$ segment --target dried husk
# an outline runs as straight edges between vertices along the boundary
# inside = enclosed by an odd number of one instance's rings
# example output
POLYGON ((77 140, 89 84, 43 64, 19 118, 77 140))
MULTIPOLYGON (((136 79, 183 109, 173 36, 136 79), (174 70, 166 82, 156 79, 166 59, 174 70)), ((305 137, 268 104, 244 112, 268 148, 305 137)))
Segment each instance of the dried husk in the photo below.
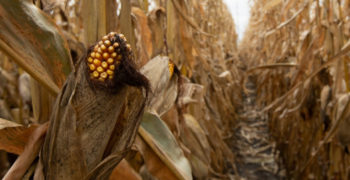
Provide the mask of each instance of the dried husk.
POLYGON ((75 179, 80 178, 93 179, 100 178, 104 179, 108 177, 114 168, 122 159, 130 148, 135 137, 145 103, 145 98, 141 89, 125 86, 121 86, 117 94, 112 94, 105 89, 94 88, 90 86, 86 75, 84 63, 81 62, 80 66, 77 71, 69 76, 66 83, 56 101, 50 121, 50 125, 41 154, 40 159, 43 164, 45 177, 47 179, 75 179))

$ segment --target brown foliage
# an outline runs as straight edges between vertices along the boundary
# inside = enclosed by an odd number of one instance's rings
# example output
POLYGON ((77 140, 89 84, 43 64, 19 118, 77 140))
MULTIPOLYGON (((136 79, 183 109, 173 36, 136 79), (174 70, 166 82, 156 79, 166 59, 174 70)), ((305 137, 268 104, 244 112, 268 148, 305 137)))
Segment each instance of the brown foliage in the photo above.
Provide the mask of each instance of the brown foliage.
MULTIPOLYGON (((150 81, 151 88, 150 99, 145 110, 153 115, 154 121, 144 121, 139 130, 140 140, 149 147, 143 154, 139 148, 143 168, 136 168, 133 164, 135 159, 128 157, 128 162, 137 173, 158 177, 166 177, 167 173, 160 176, 155 167, 162 167, 175 177, 181 179, 190 179, 191 175, 198 178, 205 177, 228 177, 233 161, 233 155, 224 141, 225 137, 230 135, 230 125, 235 123, 237 108, 240 104, 240 70, 236 67, 242 65, 237 59, 236 35, 232 18, 222 1, 212 0, 169 1, 161 0, 154 1, 158 5, 153 9, 149 9, 147 1, 119 1, 111 2, 106 0, 96 1, 85 0, 77 1, 46 1, 36 0, 34 5, 28 1, 23 2, 26 6, 30 6, 34 12, 45 18, 51 17, 57 25, 52 25, 50 19, 47 26, 58 32, 54 36, 63 37, 61 44, 65 51, 70 50, 75 62, 84 55, 84 49, 95 43, 102 36, 111 31, 125 34, 135 54, 135 65, 140 68, 151 66, 148 71, 160 74, 146 76, 150 81), (150 66, 151 60, 158 60, 164 62, 150 66), (170 69, 170 61, 174 64, 175 74, 170 69), (162 131, 150 132, 151 128, 158 128, 162 131), (166 143, 170 143, 172 149, 167 148, 166 143), (175 152, 178 156, 168 156, 175 152), (67 41, 70 48, 66 47, 67 41), (43 9, 46 15, 39 9, 43 9)), ((131 147, 131 141, 135 135, 144 101, 141 90, 133 87, 123 86, 117 94, 111 94, 101 89, 89 86, 80 63, 76 63, 76 70, 69 75, 70 58, 60 57, 52 61, 61 60, 67 64, 49 62, 41 65, 32 55, 43 57, 47 52, 36 46, 43 46, 42 41, 32 43, 25 41, 32 37, 23 36, 27 48, 15 50, 19 43, 9 39, 13 45, 8 47, 0 41, 1 50, 14 60, 36 80, 50 90, 51 94, 37 84, 32 84, 34 114, 35 119, 28 122, 46 122, 51 113, 50 126, 41 155, 38 167, 42 167, 45 176, 52 178, 57 175, 65 178, 84 177, 88 174, 88 178, 106 177, 131 147), (68 79, 60 91, 62 79, 68 79), (54 107, 52 99, 59 93, 54 107), (49 76, 50 73, 55 73, 59 79, 49 76), (61 173, 57 173, 54 169, 59 169, 61 173), (29 50, 33 48, 33 55, 29 50), (32 61, 34 66, 29 66, 32 61)), ((35 30, 36 26, 30 24, 29 30, 35 30)), ((1 13, 7 12, 3 7, 4 2, 1 6, 1 13)), ((54 40, 50 36, 40 40, 54 40)), ((5 35, 0 33, 0 40, 5 39, 5 35)), ((13 24, 0 24, 5 28, 13 24)), ((16 19, 10 22, 19 22, 23 20, 16 19)), ((15 32, 17 28, 9 30, 15 32)), ((5 68, 7 72, 12 70, 5 68)), ((147 68, 142 73, 146 73, 147 68)))
POLYGON ((276 0, 272 1, 256 0, 252 10, 252 15, 249 27, 240 47, 240 55, 251 69, 248 73, 256 76, 258 99, 261 109, 260 113, 268 113, 270 130, 277 143, 280 152, 289 178, 294 179, 306 178, 313 179, 349 179, 349 156, 344 152, 344 148, 334 136, 343 122, 346 123, 347 110, 338 98, 349 92, 349 73, 348 69, 349 35, 348 29, 349 1, 338 1, 334 0, 320 1, 304 1, 296 0, 284 1, 276 0), (342 111, 336 110, 340 108, 344 109, 342 111))

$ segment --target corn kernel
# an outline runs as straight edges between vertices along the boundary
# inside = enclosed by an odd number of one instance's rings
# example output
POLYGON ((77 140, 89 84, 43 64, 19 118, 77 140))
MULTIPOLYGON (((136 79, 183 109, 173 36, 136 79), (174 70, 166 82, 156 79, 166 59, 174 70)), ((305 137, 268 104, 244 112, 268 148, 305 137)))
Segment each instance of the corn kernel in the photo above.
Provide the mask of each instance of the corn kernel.
POLYGON ((105 45, 101 45, 101 47, 100 47, 102 51, 105 51, 107 49, 105 45))
POLYGON ((111 44, 112 43, 108 40, 104 41, 104 43, 106 46, 110 46, 111 44))
POLYGON ((93 58, 95 58, 95 52, 93 52, 89 55, 93 58))
POLYGON ((89 67, 91 71, 94 71, 96 68, 94 64, 90 64, 89 67))
POLYGON ((113 71, 108 69, 107 71, 106 71, 108 75, 113 75, 114 72, 113 71))
POLYGON ((101 78, 105 78, 104 79, 108 77, 106 76, 108 76, 106 72, 102 72, 104 73, 101 73, 100 77, 101 75, 101 78))
POLYGON ((102 53, 102 51, 100 47, 99 47, 97 51, 98 53, 102 53))
POLYGON ((117 57, 117 53, 115 52, 113 52, 111 56, 114 58, 117 57))
POLYGON ((102 40, 108 40, 108 36, 103 36, 102 40))
POLYGON ((112 53, 113 51, 114 53, 114 47, 113 46, 109 46, 108 48, 108 52, 112 53))
POLYGON ((102 45, 103 43, 103 41, 99 41, 99 43, 97 44, 102 45))
POLYGON ((113 75, 111 75, 110 74, 109 79, 113 79, 113 75))
POLYGON ((116 33, 114 32, 110 32, 108 35, 113 37, 113 35, 114 37, 116 33))
POLYGON ((173 63, 169 61, 168 66, 168 68, 170 73, 170 77, 172 77, 174 70, 174 64, 173 63))
POLYGON ((110 65, 109 68, 111 70, 115 70, 115 65, 110 65))
POLYGON ((100 77, 98 80, 102 82, 104 82, 106 80, 100 77))
POLYGON ((104 70, 100 65, 98 68, 97 66, 97 71, 100 73, 104 71, 104 70))
POLYGON ((95 78, 99 77, 99 73, 96 71, 95 70, 92 74, 94 78, 95 76, 95 78))
POLYGON ((119 47, 119 43, 116 42, 112 45, 116 48, 119 47))
POLYGON ((92 63, 93 62, 93 58, 89 57, 88 60, 89 63, 92 63))
POLYGON ((98 59, 102 58, 101 57, 101 54, 99 53, 95 53, 95 57, 98 59))
POLYGON ((94 59, 93 62, 94 65, 99 66, 100 66, 101 62, 100 60, 96 59, 94 59))
POLYGON ((108 59, 109 57, 109 55, 106 51, 104 54, 103 52, 103 57, 104 59, 108 59))
POLYGON ((107 61, 108 64, 113 64, 114 63, 114 59, 112 58, 108 58, 107 61))
POLYGON ((126 46, 129 51, 131 51, 131 47, 130 44, 127 44, 126 46))
POLYGON ((103 61, 101 65, 102 67, 106 69, 107 67, 108 69, 108 65, 107 62, 103 61))
POLYGON ((119 34, 119 37, 125 41, 126 41, 126 39, 124 35, 123 34, 119 34))

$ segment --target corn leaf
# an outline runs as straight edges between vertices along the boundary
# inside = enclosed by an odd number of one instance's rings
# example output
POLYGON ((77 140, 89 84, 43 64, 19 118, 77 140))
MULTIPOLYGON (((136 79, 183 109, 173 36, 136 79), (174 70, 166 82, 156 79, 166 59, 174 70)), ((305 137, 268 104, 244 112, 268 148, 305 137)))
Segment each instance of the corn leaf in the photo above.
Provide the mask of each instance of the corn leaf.
POLYGON ((167 112, 175 102, 178 92, 178 77, 175 73, 171 76, 169 69, 169 58, 165 56, 157 56, 148 62, 146 65, 142 67, 141 71, 149 80, 151 88, 152 93, 149 98, 150 102, 147 108, 148 111, 154 112, 160 116, 167 112))
POLYGON ((187 180, 192 178, 191 167, 188 160, 184 155, 182 150, 179 146, 175 138, 167 126, 157 115, 150 113, 144 113, 143 117, 139 131, 143 138, 152 149, 160 158, 174 173, 179 179, 187 180))
POLYGON ((12 0, 14 1, 1 1, 0 4, 0 48, 25 70, 36 80, 50 90, 53 94, 57 94, 59 89, 63 84, 67 75, 71 72, 71 61, 70 54, 67 42, 62 36, 60 31, 52 20, 32 3, 28 1, 12 0))
POLYGON ((12 153, 19 155, 23 152, 25 146, 29 139, 29 137, 36 128, 38 126, 34 125, 33 125, 29 127, 25 127, 19 124, 3 119, 0 118, 0 149, 12 153))

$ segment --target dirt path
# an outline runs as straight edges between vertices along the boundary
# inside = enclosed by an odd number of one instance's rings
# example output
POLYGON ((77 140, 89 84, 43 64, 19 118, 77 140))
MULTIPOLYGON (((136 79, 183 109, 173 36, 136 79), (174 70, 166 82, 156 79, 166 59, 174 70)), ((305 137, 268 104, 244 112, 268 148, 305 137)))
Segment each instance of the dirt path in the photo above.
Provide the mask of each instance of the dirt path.
POLYGON ((284 178, 280 175, 282 171, 277 162, 277 157, 274 143, 269 139, 269 135, 267 121, 267 116, 260 116, 256 114, 257 110, 259 110, 255 103, 256 95, 255 85, 251 79, 246 83, 246 87, 250 92, 246 94, 243 94, 244 100, 243 104, 244 106, 242 111, 240 114, 240 118, 237 125, 234 129, 234 138, 233 151, 236 155, 237 167, 240 176, 246 179, 252 180, 259 179, 267 179, 271 180, 278 179, 282 179, 284 178))

